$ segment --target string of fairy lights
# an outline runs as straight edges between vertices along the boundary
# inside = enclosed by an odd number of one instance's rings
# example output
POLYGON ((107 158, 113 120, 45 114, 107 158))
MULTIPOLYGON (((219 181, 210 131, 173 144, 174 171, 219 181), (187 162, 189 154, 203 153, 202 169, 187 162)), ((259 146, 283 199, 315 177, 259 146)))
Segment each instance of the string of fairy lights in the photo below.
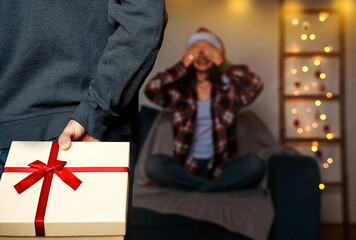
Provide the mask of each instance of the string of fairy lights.
MULTIPOLYGON (((332 92, 326 90, 328 89, 326 83, 327 76, 325 72, 323 72, 323 56, 313 56, 313 65, 305 65, 297 67, 293 67, 290 71, 293 81, 293 96, 299 96, 302 94, 307 94, 310 92, 318 92, 317 96, 325 96, 328 100, 334 97, 332 92), (303 81, 302 74, 313 72, 312 82, 303 81)), ((299 135, 306 133, 313 135, 313 131, 321 132, 325 139, 332 140, 335 138, 335 133, 331 125, 328 121, 328 117, 322 108, 323 103, 321 98, 316 98, 311 105, 300 107, 292 106, 290 110, 293 117, 292 122, 295 131, 299 135), (305 121, 303 125, 299 116, 304 110, 306 114, 310 115, 311 121, 305 121)), ((311 31, 311 24, 307 21, 302 21, 297 18, 292 18, 292 24, 296 27, 301 27, 301 32, 300 37, 302 41, 314 41, 318 36, 311 31)), ((325 156, 318 141, 314 140, 311 144, 310 149, 313 153, 323 168, 326 169, 330 167, 330 165, 334 163, 334 159, 330 156, 325 156)), ((329 16, 329 12, 319 12, 319 21, 322 23, 326 22, 329 16)), ((323 50, 326 54, 331 53, 334 49, 332 45, 326 44, 323 48, 323 50)), ((325 184, 320 183, 319 187, 321 190, 325 189, 325 184)))

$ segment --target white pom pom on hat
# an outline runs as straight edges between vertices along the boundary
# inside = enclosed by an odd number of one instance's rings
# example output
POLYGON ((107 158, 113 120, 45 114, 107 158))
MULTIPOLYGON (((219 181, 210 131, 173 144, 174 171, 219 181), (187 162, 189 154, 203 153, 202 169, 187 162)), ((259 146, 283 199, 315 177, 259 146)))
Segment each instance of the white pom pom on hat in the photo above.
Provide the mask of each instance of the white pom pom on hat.
POLYGON ((200 41, 204 41, 208 42, 213 45, 216 49, 221 49, 223 45, 221 41, 216 35, 206 28, 202 27, 201 27, 187 39, 186 48, 188 50, 190 50, 195 43, 200 41))

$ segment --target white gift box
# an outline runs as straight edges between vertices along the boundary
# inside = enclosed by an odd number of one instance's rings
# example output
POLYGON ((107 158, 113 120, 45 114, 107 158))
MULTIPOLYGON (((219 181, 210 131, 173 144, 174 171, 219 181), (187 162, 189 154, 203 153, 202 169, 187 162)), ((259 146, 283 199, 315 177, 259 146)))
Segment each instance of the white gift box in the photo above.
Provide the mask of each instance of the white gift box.
POLYGON ((13 142, 6 163, 4 172, 0 181, 0 239, 18 239, 22 237, 26 239, 35 239, 38 234, 37 224, 35 227, 36 213, 39 208, 45 208, 44 221, 44 235, 53 239, 123 239, 126 232, 126 224, 128 200, 128 189, 129 143, 107 142, 73 142, 71 148, 67 151, 58 150, 57 160, 66 161, 64 168, 55 169, 49 188, 48 200, 46 204, 39 203, 40 194, 43 194, 43 183, 48 174, 20 194, 15 190, 14 186, 34 172, 40 170, 27 166, 38 159, 50 167, 49 156, 58 143, 46 142, 13 142), (64 173, 63 169, 69 170, 83 183, 74 191, 66 182, 57 176, 58 172, 64 173))

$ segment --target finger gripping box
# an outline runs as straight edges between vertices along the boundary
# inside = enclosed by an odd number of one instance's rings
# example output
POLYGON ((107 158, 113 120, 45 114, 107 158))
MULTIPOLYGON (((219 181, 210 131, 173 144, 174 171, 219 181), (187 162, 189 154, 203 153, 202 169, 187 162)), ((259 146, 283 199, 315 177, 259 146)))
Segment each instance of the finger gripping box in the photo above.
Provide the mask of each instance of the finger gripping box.
POLYGON ((126 232, 126 226, 128 199, 129 157, 129 143, 123 142, 74 142, 68 151, 60 150, 57 142, 12 142, 9 154, 0 183, 0 239, 19 239, 23 238, 27 240, 38 237, 48 237, 52 239, 123 239, 126 232))

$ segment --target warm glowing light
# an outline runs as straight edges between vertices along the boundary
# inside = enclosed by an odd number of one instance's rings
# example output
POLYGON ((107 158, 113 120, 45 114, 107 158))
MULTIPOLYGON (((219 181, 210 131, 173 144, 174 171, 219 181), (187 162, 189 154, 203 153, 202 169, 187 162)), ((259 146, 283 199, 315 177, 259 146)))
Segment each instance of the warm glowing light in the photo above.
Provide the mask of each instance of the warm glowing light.
POLYGON ((297 131, 300 135, 301 134, 303 133, 303 129, 302 128, 298 128, 297 131))
POLYGON ((333 133, 327 133, 326 136, 327 139, 330 140, 334 138, 335 136, 335 134, 333 133))
MULTIPOLYGON (((354 10, 356 6, 354 0, 343 0, 342 2, 341 0, 339 4, 340 8, 345 15, 349 17, 354 15, 355 14, 354 10)), ((337 2, 339 2, 338 0, 337 2)))
POLYGON ((333 163, 333 159, 332 158, 328 158, 327 161, 330 165, 331 164, 333 163))
POLYGON ((310 87, 307 85, 305 85, 303 89, 305 90, 303 91, 309 91, 310 87))
POLYGON ((292 69, 291 72, 293 75, 297 74, 297 69, 292 69))
POLYGON ((306 110, 306 112, 310 113, 312 110, 310 107, 307 107, 306 110))
POLYGON ((303 72, 308 72, 309 68, 307 66, 303 66, 302 69, 303 72))
POLYGON ((287 10, 292 9, 294 10, 292 11, 296 11, 296 13, 302 12, 301 11, 303 7, 303 5, 302 4, 297 2, 298 1, 285 1, 283 5, 283 9, 287 11, 287 10))
POLYGON ((327 98, 332 98, 333 96, 334 95, 330 92, 326 93, 326 95, 327 98))
POLYGON ((293 19, 292 22, 292 24, 296 26, 297 25, 299 24, 299 20, 297 19, 293 19))
POLYGON ((317 60, 314 60, 314 64, 315 66, 319 66, 321 62, 319 59, 315 59, 317 60))
POLYGON ((291 111, 292 115, 293 114, 299 113, 298 112, 297 108, 292 108, 291 111))
POLYGON ((294 91, 294 96, 299 96, 299 91, 297 90, 294 91))
POLYGON ((309 37, 310 40, 315 40, 316 37, 315 34, 310 34, 309 37))
POLYGON ((325 189, 325 185, 321 183, 320 185, 319 183, 319 188, 320 190, 324 190, 325 189))
POLYGON ((324 163, 323 166, 325 169, 329 168, 329 164, 328 163, 324 163))
POLYGON ((321 101, 320 100, 316 100, 315 103, 316 106, 320 106, 321 105, 321 101))
POLYGON ((327 118, 325 114, 321 114, 320 117, 321 120, 326 120, 326 118, 327 118))
POLYGON ((299 50, 298 46, 294 45, 293 48, 292 50, 291 48, 291 52, 297 54, 300 52, 300 48, 299 50))
POLYGON ((323 22, 328 18, 329 14, 328 12, 320 12, 319 15, 319 21, 322 22, 323 22))
POLYGON ((324 73, 322 73, 319 75, 320 79, 325 79, 326 78, 326 74, 324 73))
POLYGON ((311 131, 311 127, 310 126, 306 126, 305 129, 306 132, 310 132, 311 131))
POLYGON ((309 37, 305 34, 302 34, 301 37, 302 40, 305 40, 309 37))
POLYGON ((249 0, 230 0, 227 2, 227 6, 230 11, 234 14, 240 15, 243 14, 247 13, 250 9, 251 5, 251 1, 249 0))
POLYGON ((318 147, 316 146, 312 146, 311 149, 314 153, 315 152, 318 150, 318 147))
POLYGON ((312 122, 312 126, 313 128, 317 128, 318 127, 318 123, 314 122, 313 124, 312 122))
POLYGON ((313 141, 312 144, 314 146, 318 146, 320 144, 316 141, 313 141))
POLYGON ((316 82, 312 82, 312 87, 317 87, 318 85, 318 83, 316 82))
POLYGON ((325 47, 324 48, 324 52, 329 53, 332 51, 332 47, 331 46, 327 46, 325 47))

